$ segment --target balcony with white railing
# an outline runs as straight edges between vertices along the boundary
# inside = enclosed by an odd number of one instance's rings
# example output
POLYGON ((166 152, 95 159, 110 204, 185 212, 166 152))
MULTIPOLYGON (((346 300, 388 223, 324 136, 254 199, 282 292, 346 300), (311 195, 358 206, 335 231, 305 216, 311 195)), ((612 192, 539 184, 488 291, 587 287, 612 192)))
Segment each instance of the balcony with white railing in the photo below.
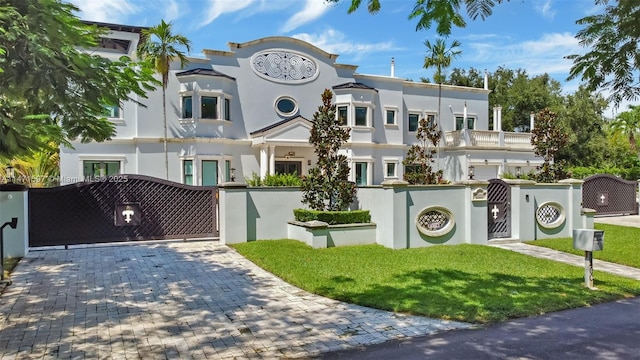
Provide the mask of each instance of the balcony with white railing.
POLYGON ((445 132, 444 137, 445 146, 450 147, 495 147, 515 149, 527 149, 532 150, 531 139, 531 133, 504 132, 500 131, 472 130, 460 130, 458 131, 449 131, 445 132))

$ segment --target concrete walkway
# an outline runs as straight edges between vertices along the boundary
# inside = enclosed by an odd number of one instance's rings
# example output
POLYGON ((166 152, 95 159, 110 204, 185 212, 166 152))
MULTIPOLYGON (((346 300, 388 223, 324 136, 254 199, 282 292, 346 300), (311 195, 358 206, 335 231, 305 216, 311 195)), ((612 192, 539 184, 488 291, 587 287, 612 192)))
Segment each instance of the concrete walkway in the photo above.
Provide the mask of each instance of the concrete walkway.
MULTIPOLYGON (((584 256, 579 256, 543 247, 531 245, 523 243, 504 243, 502 244, 493 244, 492 246, 517 252, 531 256, 562 262, 577 266, 584 267, 584 256)), ((633 279, 640 280, 640 269, 595 259, 593 261, 593 270, 602 271, 633 279)))
MULTIPOLYGON (((584 256, 579 256, 558 251, 552 249, 516 242, 514 243, 496 243, 491 245, 497 247, 525 254, 531 256, 562 262, 582 267, 584 267, 584 256)), ((594 270, 606 272, 633 279, 640 280, 640 269, 608 262, 596 259, 594 259, 593 264, 594 270)), ((630 216, 597 217, 593 220, 597 223, 634 227, 640 227, 640 216, 636 215, 630 216)))
POLYGON ((185 359, 278 358, 308 357, 316 354, 460 328, 470 328, 469 324, 437 320, 415 316, 405 316, 344 303, 313 295, 288 284, 245 259, 230 248, 209 242, 162 242, 63 250, 34 251, 21 261, 13 275, 13 285, 7 287, 0 297, 0 359, 33 358, 185 359))

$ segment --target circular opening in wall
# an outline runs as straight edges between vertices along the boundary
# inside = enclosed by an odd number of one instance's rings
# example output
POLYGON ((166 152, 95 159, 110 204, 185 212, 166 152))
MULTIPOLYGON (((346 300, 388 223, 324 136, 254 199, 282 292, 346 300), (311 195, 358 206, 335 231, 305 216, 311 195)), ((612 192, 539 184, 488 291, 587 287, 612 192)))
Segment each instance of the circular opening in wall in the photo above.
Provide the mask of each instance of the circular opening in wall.
POLYGON ((289 97, 281 97, 276 100, 276 105, 275 103, 277 113, 283 116, 290 116, 295 114, 298 110, 298 104, 293 98, 289 97))
POLYGON ((454 229, 455 221, 453 215, 449 209, 438 206, 433 206, 424 209, 416 216, 416 224, 418 231, 424 235, 431 237, 437 237, 445 235, 454 229))
POLYGON ((554 202, 545 202, 540 205, 536 211, 536 220, 538 224, 542 227, 547 229, 551 229, 556 228, 564 224, 566 217, 565 211, 561 204, 554 202))

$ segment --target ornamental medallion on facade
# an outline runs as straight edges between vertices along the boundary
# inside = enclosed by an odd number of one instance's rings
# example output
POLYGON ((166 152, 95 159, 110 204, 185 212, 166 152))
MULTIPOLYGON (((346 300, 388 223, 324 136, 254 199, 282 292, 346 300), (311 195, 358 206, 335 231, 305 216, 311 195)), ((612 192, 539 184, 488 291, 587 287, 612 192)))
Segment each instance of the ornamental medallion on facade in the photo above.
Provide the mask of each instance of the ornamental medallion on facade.
POLYGON ((318 77, 319 70, 315 62, 305 55, 288 50, 271 49, 259 52, 253 55, 251 62, 252 68, 256 74, 266 79, 278 82, 291 83, 302 83, 311 81, 318 77))

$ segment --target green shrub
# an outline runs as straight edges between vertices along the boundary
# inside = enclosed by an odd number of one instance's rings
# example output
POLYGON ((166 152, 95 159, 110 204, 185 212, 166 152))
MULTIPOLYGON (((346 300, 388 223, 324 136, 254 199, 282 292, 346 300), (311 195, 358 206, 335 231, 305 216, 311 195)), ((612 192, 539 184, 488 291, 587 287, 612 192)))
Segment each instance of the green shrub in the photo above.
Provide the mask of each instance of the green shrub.
POLYGON ((330 225, 360 223, 367 223, 371 222, 371 216, 369 210, 339 211, 322 211, 302 209, 294 209, 295 220, 305 222, 316 220, 328 223, 330 225))
POLYGON ((626 168, 622 168, 616 167, 611 166, 602 168, 596 167, 574 167, 570 169, 573 178, 579 179, 583 179, 596 174, 609 174, 617 176, 622 178, 628 180, 634 181, 640 178, 640 167, 634 166, 626 168))
POLYGON ((299 176, 295 174, 282 174, 268 175, 263 179, 257 174, 254 171, 251 178, 245 178, 245 181, 248 186, 252 186, 256 187, 261 186, 301 186, 301 180, 299 176))

